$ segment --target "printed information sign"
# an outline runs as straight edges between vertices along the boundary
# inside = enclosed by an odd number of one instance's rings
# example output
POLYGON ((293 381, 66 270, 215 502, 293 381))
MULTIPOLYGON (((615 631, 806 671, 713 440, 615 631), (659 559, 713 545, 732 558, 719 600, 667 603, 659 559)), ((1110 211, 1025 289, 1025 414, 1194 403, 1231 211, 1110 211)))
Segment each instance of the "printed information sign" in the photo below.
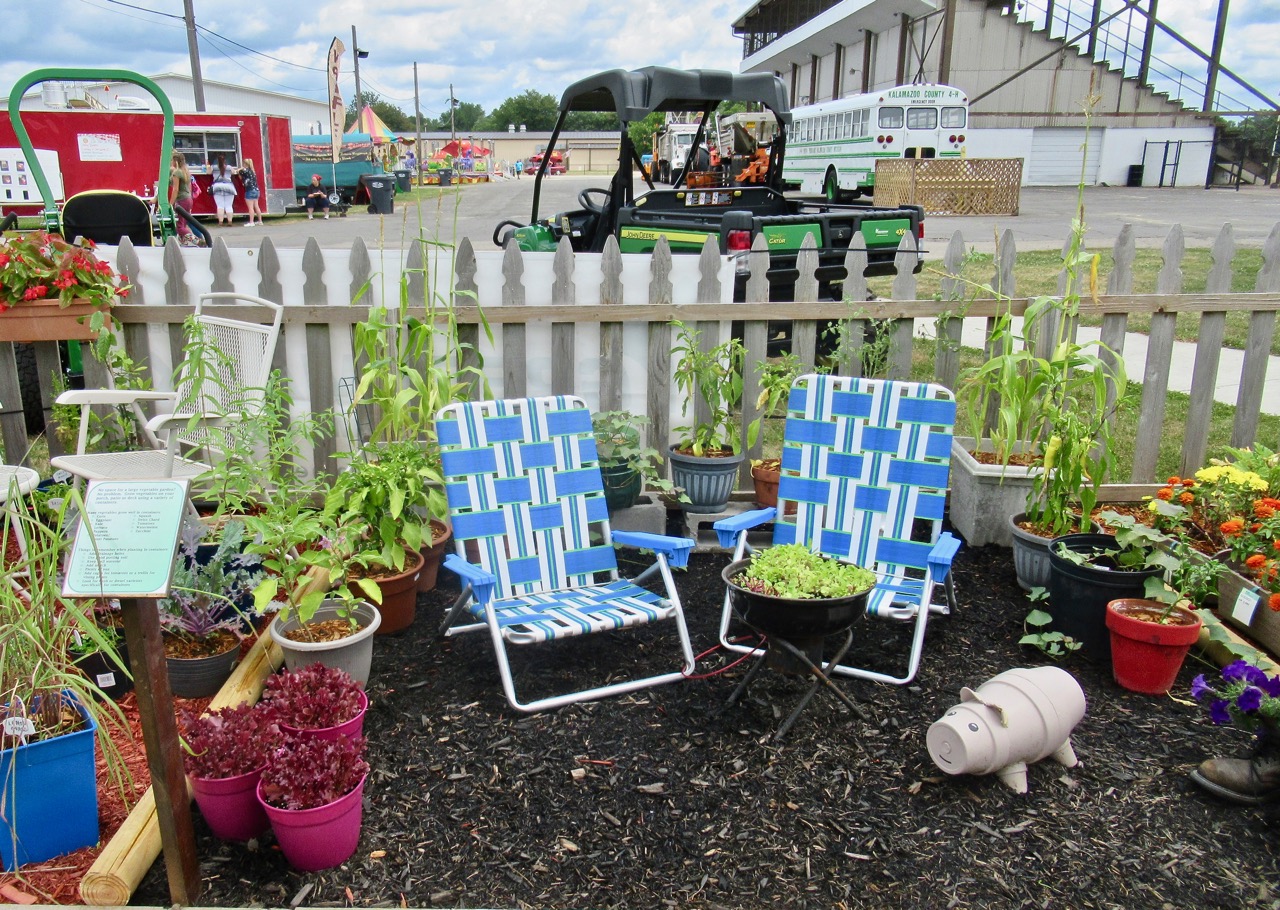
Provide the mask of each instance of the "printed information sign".
POLYGON ((188 481, 167 479, 163 480, 90 480, 85 496, 85 517, 77 529, 63 587, 64 596, 87 597, 162 597, 168 594, 178 538, 186 504, 188 481))

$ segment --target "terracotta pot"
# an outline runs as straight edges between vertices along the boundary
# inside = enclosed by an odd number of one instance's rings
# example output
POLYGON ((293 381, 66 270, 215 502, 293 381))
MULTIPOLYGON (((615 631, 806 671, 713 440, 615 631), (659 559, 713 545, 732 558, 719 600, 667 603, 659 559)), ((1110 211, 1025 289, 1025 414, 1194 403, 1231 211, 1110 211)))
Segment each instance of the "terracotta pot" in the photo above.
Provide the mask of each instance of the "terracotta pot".
POLYGON ((412 624, 416 616, 416 601, 418 590, 418 576, 424 561, 422 554, 415 551, 406 551, 405 570, 389 577, 374 579, 382 594, 382 601, 378 608, 383 619, 376 634, 382 635, 403 630, 412 624))
POLYGON ((759 464, 753 464, 750 472, 754 483, 756 502, 761 507, 777 506, 778 500, 778 490, 780 479, 780 466, 776 459, 768 459, 759 464))
POLYGON ((86 301, 76 300, 64 309, 55 297, 21 303, 0 314, 0 342, 34 342, 68 340, 93 341, 97 335, 90 327, 88 318, 97 308, 86 301), (82 324, 79 317, 86 317, 82 324))
POLYGON ((1111 601, 1107 604, 1106 625, 1110 631, 1113 672, 1116 682, 1130 691, 1155 695, 1167 693, 1174 684, 1188 651, 1197 638, 1203 621, 1193 611, 1173 606, 1169 623, 1154 622, 1145 617, 1162 615, 1166 608, 1164 603, 1138 598, 1125 598, 1111 601))
POLYGON ((433 519, 429 522, 432 534, 432 543, 421 550, 423 561, 418 577, 417 588, 418 593, 428 593, 436 587, 439 567, 452 538, 452 528, 442 522, 433 519))

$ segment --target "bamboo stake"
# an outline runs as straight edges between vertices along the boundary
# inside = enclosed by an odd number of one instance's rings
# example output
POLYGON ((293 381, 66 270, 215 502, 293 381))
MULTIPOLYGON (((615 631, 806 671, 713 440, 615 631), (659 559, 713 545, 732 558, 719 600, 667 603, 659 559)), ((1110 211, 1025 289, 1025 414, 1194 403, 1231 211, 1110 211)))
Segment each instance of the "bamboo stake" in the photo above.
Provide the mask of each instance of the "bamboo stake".
MULTIPOLYGON (((80 895, 86 905, 103 907, 126 905, 148 870, 160 855, 162 847, 153 791, 148 789, 80 882, 80 895)), ((210 701, 209 710, 256 702, 261 696, 266 677, 283 663, 283 653, 265 630, 215 697, 210 701)), ((319 574, 312 574, 306 584, 308 590, 321 583, 319 574)))

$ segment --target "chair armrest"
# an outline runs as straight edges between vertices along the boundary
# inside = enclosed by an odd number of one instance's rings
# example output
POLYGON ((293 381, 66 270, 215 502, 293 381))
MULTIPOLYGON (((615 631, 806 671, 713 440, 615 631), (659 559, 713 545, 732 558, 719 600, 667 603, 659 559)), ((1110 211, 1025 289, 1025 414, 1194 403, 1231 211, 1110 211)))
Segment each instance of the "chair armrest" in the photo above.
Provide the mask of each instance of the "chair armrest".
POLYGON ((619 530, 612 532, 613 541, 622 545, 652 550, 663 555, 672 568, 687 568, 689 555, 694 543, 692 539, 643 532, 619 530))
POLYGON ((762 509, 748 511, 716 521, 713 525, 717 535, 720 546, 727 549, 732 549, 735 544, 735 538, 742 532, 774 520, 777 513, 776 507, 766 507, 762 509))
POLYGON ((56 402, 61 405, 108 405, 129 404, 141 401, 177 401, 177 393, 159 391, 94 389, 92 390, 68 390, 58 396, 56 402))
POLYGON ((936 581, 943 581, 949 573, 953 560, 961 545, 961 541, 949 532, 944 532, 932 549, 927 559, 929 568, 936 581))
POLYGON ((471 563, 454 553, 449 553, 444 556, 443 564, 446 568, 456 573, 471 587, 477 601, 482 604, 492 600, 493 590, 496 585, 497 579, 493 574, 471 563))
POLYGON ((158 415, 147 422, 147 429, 153 433, 165 432, 176 427, 180 429, 188 427, 196 429, 231 426, 236 422, 224 415, 184 414, 163 414, 158 415))

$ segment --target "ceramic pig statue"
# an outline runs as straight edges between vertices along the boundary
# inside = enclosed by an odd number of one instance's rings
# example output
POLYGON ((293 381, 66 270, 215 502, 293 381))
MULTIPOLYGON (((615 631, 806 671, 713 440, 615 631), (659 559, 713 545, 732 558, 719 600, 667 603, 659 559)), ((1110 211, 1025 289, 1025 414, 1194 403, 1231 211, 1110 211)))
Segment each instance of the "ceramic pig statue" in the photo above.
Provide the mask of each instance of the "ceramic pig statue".
POLYGON ((948 774, 987 774, 995 771, 1001 780, 1018 793, 1027 793, 1027 764, 1050 756, 1065 767, 1074 767, 1078 762, 1070 742, 1070 732, 1085 714, 1086 702, 1082 688, 1071 674, 1057 667, 1017 668, 1000 673, 974 690, 962 688, 961 702, 928 728, 926 739, 928 751, 935 764, 948 774))

